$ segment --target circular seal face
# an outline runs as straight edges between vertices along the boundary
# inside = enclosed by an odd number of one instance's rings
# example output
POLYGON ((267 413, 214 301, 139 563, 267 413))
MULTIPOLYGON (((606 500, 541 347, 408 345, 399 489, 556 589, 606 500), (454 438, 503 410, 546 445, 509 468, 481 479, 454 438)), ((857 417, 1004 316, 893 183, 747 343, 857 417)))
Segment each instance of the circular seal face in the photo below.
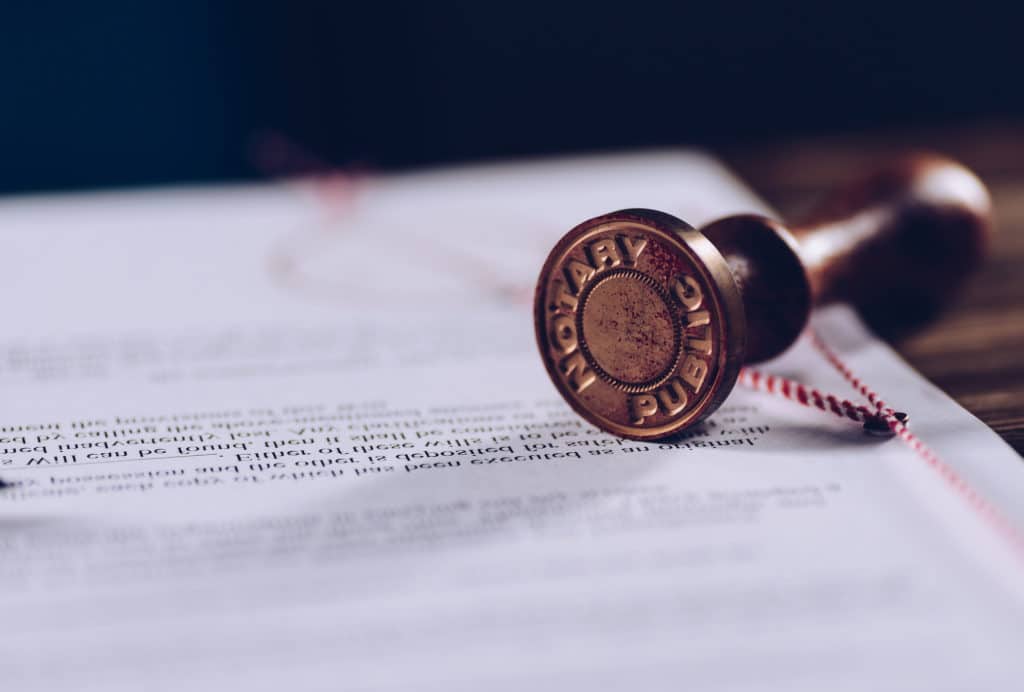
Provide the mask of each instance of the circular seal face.
POLYGON ((734 384, 740 368, 745 340, 745 318, 739 291, 723 257, 706 238, 679 219, 660 212, 638 209, 617 212, 586 221, 569 232, 553 249, 542 270, 535 295, 535 324, 539 349, 549 375, 567 402, 588 421, 607 431, 625 437, 648 440, 669 437, 702 420, 722 403, 734 384))

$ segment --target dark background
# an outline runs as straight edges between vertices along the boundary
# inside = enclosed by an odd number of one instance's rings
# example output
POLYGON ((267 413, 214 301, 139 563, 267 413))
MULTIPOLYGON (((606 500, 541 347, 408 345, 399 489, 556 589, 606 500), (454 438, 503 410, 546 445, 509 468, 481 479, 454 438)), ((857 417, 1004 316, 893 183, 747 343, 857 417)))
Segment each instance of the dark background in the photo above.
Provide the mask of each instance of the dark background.
POLYGON ((207 2, 200 0, 8 3, 0 11, 0 60, 3 88, 0 106, 0 192, 248 178, 327 165, 397 168, 450 161, 651 145, 741 146, 795 135, 1014 120, 1023 114, 1021 18, 977 4, 744 4, 720 2, 508 3, 463 0, 410 3, 207 2))

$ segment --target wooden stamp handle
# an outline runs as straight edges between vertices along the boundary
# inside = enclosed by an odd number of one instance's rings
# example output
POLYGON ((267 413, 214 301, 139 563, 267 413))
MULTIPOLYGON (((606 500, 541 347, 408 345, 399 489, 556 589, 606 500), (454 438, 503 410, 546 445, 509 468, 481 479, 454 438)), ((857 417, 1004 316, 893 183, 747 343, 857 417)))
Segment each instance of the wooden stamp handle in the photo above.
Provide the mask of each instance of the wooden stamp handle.
POLYGON ((799 255, 807 269, 815 304, 835 300, 851 302, 867 310, 880 309, 892 299, 921 308, 946 300, 987 251, 991 225, 991 201, 986 187, 969 169, 949 159, 934 155, 916 155, 894 161, 823 201, 808 217, 791 229, 799 244, 799 255))
POLYGON ((933 311, 958 290, 961 281, 986 253, 991 227, 991 202, 985 186, 970 170, 947 158, 929 154, 919 154, 899 159, 869 174, 824 201, 802 222, 788 229, 780 222, 753 215, 737 215, 718 220, 701 229, 726 259, 742 292, 749 330, 745 362, 757 362, 778 355, 793 343, 806 322, 812 305, 842 300, 856 305, 870 321, 890 323, 933 311))

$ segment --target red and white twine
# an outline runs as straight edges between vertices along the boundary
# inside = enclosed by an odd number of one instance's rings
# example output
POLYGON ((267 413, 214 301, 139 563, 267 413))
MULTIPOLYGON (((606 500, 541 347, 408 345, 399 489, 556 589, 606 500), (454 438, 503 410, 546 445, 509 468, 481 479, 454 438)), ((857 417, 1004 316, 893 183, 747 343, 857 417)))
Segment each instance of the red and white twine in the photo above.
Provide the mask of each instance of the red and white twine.
POLYGON ((749 388, 778 395, 806 406, 813 407, 861 423, 878 419, 880 411, 861 404, 855 404, 847 399, 841 399, 836 396, 781 376, 764 373, 754 368, 745 367, 741 370, 738 381, 749 388))
POLYGON ((968 482, 909 430, 906 415, 889 407, 873 389, 854 373, 817 332, 809 331, 809 338, 812 345, 843 377, 859 393, 867 399, 871 406, 859 405, 787 378, 764 373, 752 368, 742 368, 738 381, 748 387, 780 396, 803 405, 816 408, 864 424, 865 428, 876 432, 886 428, 911 448, 931 468, 992 528, 1007 541, 1018 558, 1024 561, 1024 535, 989 502, 970 486, 968 482))

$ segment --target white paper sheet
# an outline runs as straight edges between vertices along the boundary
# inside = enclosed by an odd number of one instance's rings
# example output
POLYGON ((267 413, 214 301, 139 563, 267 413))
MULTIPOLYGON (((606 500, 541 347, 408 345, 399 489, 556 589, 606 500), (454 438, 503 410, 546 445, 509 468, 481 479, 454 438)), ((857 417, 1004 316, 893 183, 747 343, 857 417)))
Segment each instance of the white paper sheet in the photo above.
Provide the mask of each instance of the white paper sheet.
MULTIPOLYGON (((557 236, 584 218, 622 207, 649 205, 699 223, 724 213, 765 208, 713 160, 688 152, 510 165, 335 182, 15 200, 0 205, 5 330, 0 349, 0 477, 12 486, 0 492, 0 681, 9 690, 520 690, 613 689, 948 690, 1016 689, 1022 677, 1022 468, 1019 457, 990 431, 910 370, 841 307, 820 312, 814 325, 851 368, 912 417, 912 429, 946 465, 930 463, 900 440, 867 437, 857 425, 762 393, 738 389, 702 429, 671 445, 613 439, 583 423, 558 399, 535 354, 529 302, 536 271, 557 236)), ((805 340, 768 369, 852 398, 856 395, 805 340)))

